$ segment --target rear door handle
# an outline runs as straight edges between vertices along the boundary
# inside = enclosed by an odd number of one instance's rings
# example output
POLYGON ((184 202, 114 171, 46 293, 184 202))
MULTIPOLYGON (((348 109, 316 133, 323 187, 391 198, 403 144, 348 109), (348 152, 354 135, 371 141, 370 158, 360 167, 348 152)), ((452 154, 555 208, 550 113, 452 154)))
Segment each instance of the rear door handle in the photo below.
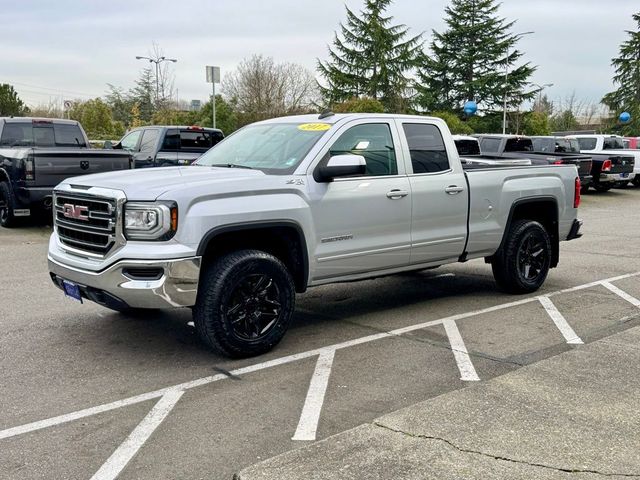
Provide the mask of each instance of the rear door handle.
POLYGON ((451 185, 445 188, 445 192, 450 195, 455 195, 463 191, 465 189, 462 187, 454 185, 451 185))
POLYGON ((395 189, 390 191, 386 194, 387 198, 395 200, 395 199, 399 199, 409 195, 409 192, 403 190, 395 189))

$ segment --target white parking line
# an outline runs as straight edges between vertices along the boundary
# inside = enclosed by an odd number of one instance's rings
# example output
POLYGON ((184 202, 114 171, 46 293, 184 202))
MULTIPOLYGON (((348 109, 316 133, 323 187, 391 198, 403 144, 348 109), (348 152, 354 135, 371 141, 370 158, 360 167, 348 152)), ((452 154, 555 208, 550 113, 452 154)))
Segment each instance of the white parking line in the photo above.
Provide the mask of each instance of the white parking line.
POLYGON ((640 308, 640 301, 614 285, 606 281, 602 281, 601 285, 609 290, 613 293, 619 296, 636 307, 640 308))
MULTIPOLYGON (((544 298, 585 289, 615 281, 640 276, 640 272, 635 272, 589 283, 549 293, 542 297, 531 297, 478 310, 454 315, 448 317, 400 328, 386 332, 382 332, 315 349, 270 360, 234 370, 230 372, 233 376, 238 376, 316 356, 328 350, 337 350, 382 339, 405 334, 432 326, 439 325, 448 320, 455 321, 534 302, 544 298)), ((172 390, 187 390, 228 378, 224 373, 209 376, 116 401, 39 421, 5 429, 0 431, 0 440, 4 439, 82 418, 160 397, 172 390)))
POLYGON ((450 342, 452 351, 461 375, 460 379, 464 381, 479 381, 480 379, 477 374, 455 321, 451 320, 446 320, 442 322, 450 342))
POLYGON ((305 441, 312 441, 316 439, 316 433, 321 411, 323 404, 331 370, 335 354, 335 350, 328 350, 320 354, 310 384, 297 428, 292 440, 305 441))
POLYGON ((565 318, 549 298, 545 296, 542 296, 537 298, 562 334, 568 344, 582 344, 584 343, 569 324, 565 318))
POLYGON ((184 393, 184 391, 176 390, 171 390, 162 396, 147 415, 101 467, 91 478, 91 480, 112 480, 116 478, 156 429, 172 410, 184 393))

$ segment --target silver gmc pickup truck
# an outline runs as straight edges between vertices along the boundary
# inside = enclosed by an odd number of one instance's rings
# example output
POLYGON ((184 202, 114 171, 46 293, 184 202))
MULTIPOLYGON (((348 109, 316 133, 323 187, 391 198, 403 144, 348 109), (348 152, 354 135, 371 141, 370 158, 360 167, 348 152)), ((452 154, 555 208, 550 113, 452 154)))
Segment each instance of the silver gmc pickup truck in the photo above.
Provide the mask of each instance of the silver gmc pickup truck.
POLYGON ((54 230, 49 243, 48 262, 52 280, 69 298, 90 300, 115 310, 176 307, 192 307, 195 326, 202 340, 215 351, 231 357, 258 355, 271 349, 281 340, 291 322, 296 294, 316 285, 368 278, 481 258, 491 264, 498 287, 508 292, 523 293, 536 291, 559 260, 559 242, 579 237, 581 222, 576 218, 581 189, 575 165, 531 166, 462 165, 452 137, 443 120, 419 116, 356 114, 328 114, 279 118, 248 125, 222 141, 191 166, 109 173, 72 178, 58 185, 54 193, 54 230))

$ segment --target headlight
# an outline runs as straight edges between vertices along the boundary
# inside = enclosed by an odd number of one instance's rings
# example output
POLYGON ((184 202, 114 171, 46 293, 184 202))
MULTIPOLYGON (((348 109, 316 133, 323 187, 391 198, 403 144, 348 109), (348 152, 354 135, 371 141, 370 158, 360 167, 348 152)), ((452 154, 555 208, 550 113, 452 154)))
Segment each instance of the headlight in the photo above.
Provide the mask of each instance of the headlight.
POLYGON ((173 202, 157 202, 155 203, 129 203, 125 204, 124 222, 124 233, 126 238, 132 240, 167 240, 173 237, 177 229, 178 215, 177 205, 173 202))

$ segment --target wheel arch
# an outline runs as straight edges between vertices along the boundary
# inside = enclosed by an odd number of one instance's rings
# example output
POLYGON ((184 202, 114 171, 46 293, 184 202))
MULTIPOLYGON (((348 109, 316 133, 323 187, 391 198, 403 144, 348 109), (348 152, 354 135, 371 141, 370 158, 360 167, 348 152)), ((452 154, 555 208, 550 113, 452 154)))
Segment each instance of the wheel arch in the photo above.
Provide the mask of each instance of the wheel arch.
POLYGON ((233 224, 216 227, 208 231, 201 240, 197 250, 197 255, 203 257, 203 266, 223 254, 240 249, 257 249, 262 250, 275 256, 283 262, 291 272, 298 293, 305 292, 308 284, 309 265, 307 245, 302 227, 296 221, 286 220, 275 220, 233 224))
POLYGON ((553 268, 557 266, 559 262, 559 212, 557 199, 552 196, 537 196, 516 200, 511 206, 500 245, 495 254, 486 259, 487 263, 491 263, 492 259, 502 251, 508 235, 514 222, 518 220, 525 219, 539 222, 544 226, 550 237, 552 249, 551 262, 550 267, 553 268))

